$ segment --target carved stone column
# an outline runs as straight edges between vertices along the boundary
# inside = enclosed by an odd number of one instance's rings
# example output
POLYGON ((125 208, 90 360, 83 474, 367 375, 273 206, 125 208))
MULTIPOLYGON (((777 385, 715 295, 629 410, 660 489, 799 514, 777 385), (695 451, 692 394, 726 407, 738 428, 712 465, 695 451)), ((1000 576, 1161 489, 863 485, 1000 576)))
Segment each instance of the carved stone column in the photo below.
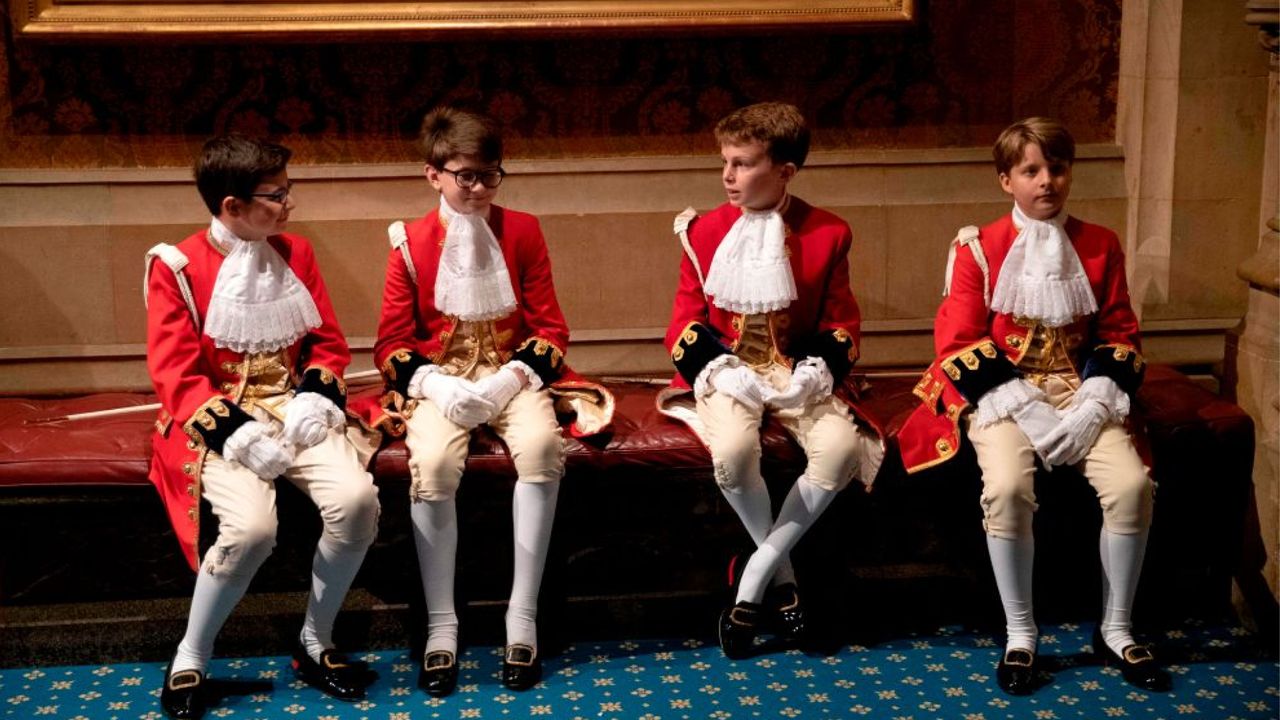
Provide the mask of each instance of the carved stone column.
POLYGON ((1246 4, 1246 23, 1259 27, 1260 44, 1270 55, 1264 173, 1260 211, 1261 236, 1257 253, 1239 265, 1236 274, 1250 285, 1247 313, 1242 322, 1228 337, 1226 389, 1256 422, 1256 444, 1253 475, 1256 507, 1256 527, 1246 527, 1246 548, 1238 578, 1236 604, 1244 617, 1274 639, 1279 578, 1277 552, 1280 541, 1280 189, 1280 138, 1277 131, 1279 58, 1277 32, 1280 22, 1280 0, 1249 0, 1246 4))

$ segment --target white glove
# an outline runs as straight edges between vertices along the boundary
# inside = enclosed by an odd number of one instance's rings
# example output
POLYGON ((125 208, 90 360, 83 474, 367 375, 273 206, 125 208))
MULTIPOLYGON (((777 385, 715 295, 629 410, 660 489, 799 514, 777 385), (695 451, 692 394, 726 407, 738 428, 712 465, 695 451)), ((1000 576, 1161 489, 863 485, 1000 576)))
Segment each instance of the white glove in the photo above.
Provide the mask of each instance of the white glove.
POLYGON ((508 366, 504 366, 493 374, 474 382, 476 392, 492 403, 495 408, 494 415, 485 420, 490 420, 501 412, 522 389, 528 384, 527 377, 522 378, 519 372, 508 366))
POLYGON ((470 429, 485 422, 497 412, 493 402, 479 394, 474 383, 437 370, 424 375, 420 381, 417 373, 409 389, 411 396, 428 398, 448 420, 464 428, 470 429))
POLYGON ((1102 403, 1092 400, 1087 400, 1069 409, 1062 419, 1056 432, 1063 439, 1056 443, 1054 449, 1046 454, 1045 462, 1052 466, 1061 465, 1075 465, 1084 459, 1092 448, 1101 430, 1111 415, 1110 411, 1102 403))
POLYGON ((1060 426, 1062 418, 1058 411, 1046 402, 1041 400, 1028 402, 1013 410, 1010 416, 1030 441, 1039 457, 1044 461, 1046 465, 1050 465, 1049 458, 1052 454, 1059 451, 1059 447, 1064 441, 1064 435, 1060 426))
POLYGON ((340 427, 345 421, 345 414, 328 398, 315 392, 303 392, 295 396, 289 403, 286 410, 281 439, 299 449, 304 449, 314 446, 323 440, 330 428, 340 427))
POLYGON ((267 426, 257 421, 249 421, 242 425, 227 438, 223 446, 222 455, 226 460, 242 465, 264 480, 271 480, 283 474, 293 462, 293 453, 271 436, 267 426))
POLYGON ((718 368, 711 376, 709 382, 715 391, 728 396, 754 411, 761 411, 766 398, 774 394, 773 389, 766 385, 755 371, 744 365, 718 368))
POLYGON ((831 394, 834 381, 824 361, 819 358, 808 358, 796 366, 791 375, 790 384, 786 390, 770 394, 765 400, 770 406, 780 409, 800 408, 812 402, 818 401, 831 394))

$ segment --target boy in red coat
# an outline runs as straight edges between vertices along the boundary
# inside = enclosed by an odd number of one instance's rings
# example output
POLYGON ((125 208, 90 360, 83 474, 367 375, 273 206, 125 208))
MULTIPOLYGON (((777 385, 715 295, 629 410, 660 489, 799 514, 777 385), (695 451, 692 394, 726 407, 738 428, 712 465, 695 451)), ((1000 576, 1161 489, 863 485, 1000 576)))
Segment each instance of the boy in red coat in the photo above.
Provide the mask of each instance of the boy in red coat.
POLYGON ((486 423, 506 442, 518 476, 513 499, 514 577, 506 620, 506 644, 501 679, 508 688, 523 691, 537 682, 541 674, 536 625, 537 602, 564 464, 564 444, 553 403, 553 392, 567 391, 575 396, 579 418, 570 431, 580 435, 596 432, 608 423, 611 404, 604 388, 578 380, 562 362, 570 334, 555 294, 546 243, 535 217, 492 204, 503 177, 501 136, 491 119, 469 112, 441 107, 424 117, 420 138, 426 158, 425 177, 440 195, 439 208, 410 223, 394 223, 389 229, 392 248, 388 260, 375 357, 402 415, 411 473, 410 508, 428 613, 428 637, 417 683, 432 696, 449 695, 457 681, 458 620, 454 602, 454 566, 458 536, 455 496, 463 473, 471 430, 486 423), (594 394, 606 409, 590 416, 583 394, 594 394))
POLYGON ((1013 212, 980 229, 966 226, 953 244, 946 294, 935 323, 936 359, 914 390, 923 402, 899 433, 900 449, 909 472, 949 460, 959 448, 961 421, 975 450, 983 479, 982 505, 989 553, 1007 619, 1008 642, 997 668, 997 683, 1007 694, 1029 694, 1037 688, 1035 660, 1038 636, 1032 612, 1034 480, 1037 457, 1046 468, 1069 465, 1078 469, 1096 490, 1104 515, 1099 547, 1104 573, 1104 610, 1094 637, 1094 652, 1121 668, 1127 682, 1149 690, 1168 690, 1171 681, 1146 648, 1132 639, 1130 614, 1151 521, 1153 485, 1124 423, 1143 373, 1138 323, 1130 303, 1121 247, 1114 232, 1069 216, 1063 208, 1070 193, 1075 146, 1069 132, 1054 120, 1031 118, 1011 125, 999 137, 993 149, 1000 185, 1014 200, 1013 212))
POLYGON ((368 674, 333 650, 331 634, 336 614, 377 530, 377 491, 345 435, 345 386, 341 378, 350 358, 308 240, 283 232, 294 206, 286 167, 291 152, 283 146, 225 135, 207 142, 195 166, 196 185, 213 218, 209 226, 174 246, 159 244, 147 254, 147 366, 163 407, 156 429, 151 476, 165 503, 188 562, 195 568, 200 497, 207 499, 218 522, 218 536, 200 563, 186 632, 166 674, 160 702, 171 718, 199 718, 205 711, 204 679, 215 637, 273 547, 276 533, 275 482, 282 475, 316 502, 325 526, 314 557, 312 591, 293 664, 301 679, 342 700, 363 698, 368 674))
POLYGON ((701 218, 690 209, 676 218, 676 230, 686 250, 666 342, 679 375, 659 399, 661 410, 691 426, 710 450, 717 484, 758 547, 741 570, 734 604, 722 612, 718 626, 720 645, 729 658, 749 656, 757 636, 772 631, 793 642, 804 630, 804 615, 788 553, 834 498, 856 476, 869 487, 884 455, 877 434, 854 422, 856 407, 841 387, 857 356, 861 314, 849 284, 850 229, 844 221, 789 194, 786 189, 808 156, 809 134, 797 107, 781 103, 763 103, 739 109, 720 121, 715 132, 724 162, 722 182, 729 201, 701 218), (805 450, 808 466, 792 487, 775 519, 760 468, 760 429, 766 411, 776 417, 805 450))

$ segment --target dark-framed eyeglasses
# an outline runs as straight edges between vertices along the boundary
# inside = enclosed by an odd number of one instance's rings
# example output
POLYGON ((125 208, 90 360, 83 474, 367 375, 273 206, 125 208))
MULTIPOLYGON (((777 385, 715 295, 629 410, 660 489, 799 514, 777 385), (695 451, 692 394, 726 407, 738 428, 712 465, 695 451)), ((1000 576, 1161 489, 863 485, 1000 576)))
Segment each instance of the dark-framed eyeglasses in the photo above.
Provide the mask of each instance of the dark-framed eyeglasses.
POLYGON ((493 189, 499 186, 507 174, 503 168, 499 167, 495 169, 477 171, 468 169, 460 170, 452 170, 442 167, 440 171, 452 175, 460 188, 470 189, 478 182, 486 188, 493 189))
POLYGON ((250 198, 261 198, 269 200, 273 203, 283 205, 291 194, 294 184, 294 180, 289 180, 285 187, 281 188, 269 193, 251 193, 250 198))

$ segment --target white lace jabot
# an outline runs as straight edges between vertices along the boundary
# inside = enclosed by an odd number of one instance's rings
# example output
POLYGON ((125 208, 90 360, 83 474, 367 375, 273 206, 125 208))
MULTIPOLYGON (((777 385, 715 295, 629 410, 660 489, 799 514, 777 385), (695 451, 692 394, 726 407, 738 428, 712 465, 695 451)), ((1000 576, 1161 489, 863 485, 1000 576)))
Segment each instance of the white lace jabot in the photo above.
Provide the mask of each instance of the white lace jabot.
POLYGON ((1065 231, 1066 211, 1046 221, 1029 218, 1014 204, 1013 220, 1019 232, 1001 267, 990 306, 996 311, 1038 320, 1047 327, 1059 327, 1070 323, 1076 318, 1097 312, 1097 303, 1080 260, 1065 231))
POLYGON ((210 241, 226 254, 215 281, 203 331, 218 346, 244 353, 268 352, 288 347, 322 322, 312 295, 290 268, 282 256, 266 241, 246 241, 238 237, 217 219, 213 217, 209 233, 210 241))
POLYGON ((435 282, 434 295, 436 307, 445 314, 457 317, 465 321, 484 321, 504 317, 516 309, 516 301, 509 273, 500 247, 485 218, 477 215, 456 213, 441 196, 439 212, 440 221, 447 231, 435 282))
POLYGON ((798 297, 785 245, 785 228, 781 211, 790 198, 785 195, 778 206, 766 211, 753 211, 743 208, 742 214, 733 224, 716 250, 705 283, 705 290, 716 306, 731 312, 753 314, 779 310, 786 307, 798 297))

